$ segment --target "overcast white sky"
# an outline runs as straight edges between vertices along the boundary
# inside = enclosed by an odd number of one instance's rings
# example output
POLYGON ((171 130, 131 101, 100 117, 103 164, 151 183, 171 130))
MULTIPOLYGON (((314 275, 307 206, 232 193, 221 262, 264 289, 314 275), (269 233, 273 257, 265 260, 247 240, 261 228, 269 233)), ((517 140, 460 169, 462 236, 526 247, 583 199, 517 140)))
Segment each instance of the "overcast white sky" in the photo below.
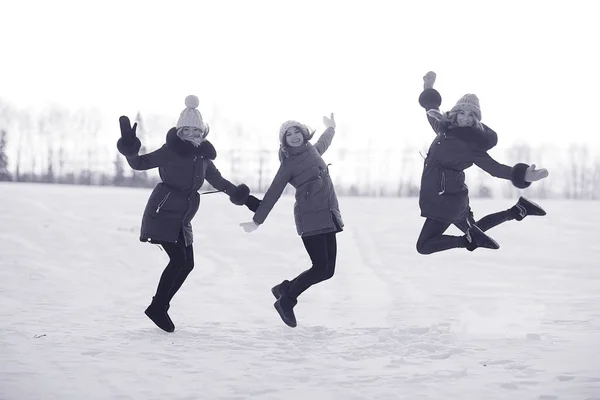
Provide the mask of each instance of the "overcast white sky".
POLYGON ((174 125, 189 93, 200 97, 200 109, 209 123, 214 110, 276 143, 279 124, 293 118, 321 128, 321 116, 333 111, 339 124, 338 135, 360 147, 368 137, 377 148, 417 140, 430 133, 417 99, 422 87, 422 77, 429 69, 438 72, 437 88, 444 98, 442 109, 448 110, 463 93, 476 93, 481 101, 483 120, 500 134, 499 148, 520 139, 558 143, 587 140, 600 143, 596 116, 600 105, 599 8, 595 1, 387 1, 267 0, 153 1, 48 1, 2 0, 0 15, 1 60, 0 65, 0 97, 20 108, 58 103, 70 108, 97 107, 114 119, 114 137, 118 137, 118 115, 127 114, 133 118, 138 110, 172 116, 174 125))

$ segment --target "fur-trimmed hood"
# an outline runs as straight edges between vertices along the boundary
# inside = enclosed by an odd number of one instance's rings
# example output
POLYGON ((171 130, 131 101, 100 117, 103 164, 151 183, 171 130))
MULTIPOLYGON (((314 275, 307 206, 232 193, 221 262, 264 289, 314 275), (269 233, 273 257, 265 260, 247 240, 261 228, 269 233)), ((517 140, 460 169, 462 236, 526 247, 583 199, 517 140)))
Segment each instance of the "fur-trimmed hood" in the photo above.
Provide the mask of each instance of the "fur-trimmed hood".
POLYGON ((187 141, 182 140, 177 134, 177 130, 174 126, 168 132, 166 136, 166 146, 182 157, 203 156, 211 160, 215 159, 217 155, 216 150, 210 142, 205 140, 201 145, 197 147, 187 141))

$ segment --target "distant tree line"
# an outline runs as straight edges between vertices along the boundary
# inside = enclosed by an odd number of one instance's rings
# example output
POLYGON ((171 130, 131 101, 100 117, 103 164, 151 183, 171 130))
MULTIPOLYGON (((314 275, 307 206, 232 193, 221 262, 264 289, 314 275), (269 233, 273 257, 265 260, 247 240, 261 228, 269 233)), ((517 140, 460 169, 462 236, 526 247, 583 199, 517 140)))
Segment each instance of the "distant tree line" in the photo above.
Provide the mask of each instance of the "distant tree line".
MULTIPOLYGON (((134 171, 128 166, 124 157, 117 152, 115 144, 118 137, 118 124, 110 128, 111 138, 102 137, 103 119, 99 112, 88 110, 70 111, 55 105, 38 114, 17 110, 0 100, 0 181, 51 183, 86 185, 141 187, 150 188, 160 181, 157 171, 134 171), (9 154, 14 158, 11 164, 9 154)), ((418 197, 423 158, 418 147, 391 148, 379 149, 369 142, 364 147, 351 149, 340 143, 328 150, 327 156, 338 193, 342 195, 418 197)), ((535 147, 525 143, 515 143, 503 153, 493 149, 493 156, 499 161, 511 165, 517 162, 534 162, 550 170, 550 178, 536 183, 526 190, 537 198, 600 199, 600 154, 585 144, 571 144, 564 148, 546 144, 535 147)), ((210 119, 213 138, 221 132, 221 142, 217 164, 224 176, 236 182, 246 182, 254 192, 264 192, 270 184, 279 164, 272 142, 267 145, 238 123, 232 123, 214 114, 210 119)), ((468 186, 473 197, 516 197, 520 191, 506 181, 494 179, 476 167, 466 171, 468 186)), ((134 119, 138 124, 137 133, 142 143, 141 154, 157 149, 164 141, 164 134, 152 135, 148 132, 165 132, 171 121, 165 122, 154 116, 147 118, 139 112, 134 119)), ((205 189, 211 189, 207 182, 205 189)), ((287 192, 293 190, 288 185, 287 192)))

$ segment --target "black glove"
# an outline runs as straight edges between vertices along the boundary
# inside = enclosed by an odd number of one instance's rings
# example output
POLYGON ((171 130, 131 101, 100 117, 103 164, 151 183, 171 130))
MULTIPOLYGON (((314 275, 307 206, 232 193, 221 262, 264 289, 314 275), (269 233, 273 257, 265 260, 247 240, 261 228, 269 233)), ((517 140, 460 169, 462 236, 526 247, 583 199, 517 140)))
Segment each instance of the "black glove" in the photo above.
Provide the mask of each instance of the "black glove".
POLYGON ((248 198, 244 204, 245 205, 249 208, 248 209, 252 211, 252 212, 256 212, 257 209, 260 205, 262 201, 252 195, 249 195, 248 198))
POLYGON ((141 142, 136 136, 136 131, 137 123, 135 123, 133 127, 130 126, 130 122, 129 118, 125 116, 121 116, 119 119, 121 134, 121 138, 118 139, 117 144, 117 148, 120 153, 128 157, 137 155, 141 147, 141 142))
POLYGON ((130 119, 126 116, 121 116, 119 119, 121 133, 122 141, 124 145, 130 145, 134 144, 136 138, 136 134, 137 122, 131 128, 130 119))
POLYGON ((244 184, 240 184, 234 189, 232 193, 229 194, 231 202, 236 205, 244 205, 248 199, 250 191, 249 187, 248 186, 244 184))

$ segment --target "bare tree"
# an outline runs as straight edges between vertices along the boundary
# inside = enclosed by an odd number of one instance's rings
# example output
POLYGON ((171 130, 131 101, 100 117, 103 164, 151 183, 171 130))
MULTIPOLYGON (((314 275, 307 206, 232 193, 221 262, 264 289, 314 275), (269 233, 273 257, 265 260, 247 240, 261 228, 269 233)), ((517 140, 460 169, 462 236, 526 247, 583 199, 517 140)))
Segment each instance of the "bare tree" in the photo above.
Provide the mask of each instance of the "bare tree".
POLYGON ((268 151, 265 149, 261 149, 258 152, 259 161, 258 159, 258 191, 263 191, 266 187, 266 182, 264 181, 266 176, 266 163, 268 155, 268 151))
MULTIPOLYGON (((542 144, 533 150, 535 162, 541 167, 546 167, 546 160, 551 160, 552 158, 551 154, 552 148, 547 144, 542 144)), ((551 196, 551 180, 543 179, 543 180, 536 182, 530 189, 535 196, 542 199, 547 198, 551 196)))
POLYGON ((94 183, 94 176, 95 170, 99 164, 98 135, 101 126, 100 117, 98 113, 92 110, 78 110, 75 114, 73 121, 71 135, 76 137, 75 146, 75 152, 78 157, 84 157, 76 160, 79 166, 78 183, 85 185, 90 185, 94 183))
POLYGON ((592 175, 591 197, 594 201, 600 199, 600 155, 598 155, 595 159, 592 175))
MULTIPOLYGON (((141 112, 138 111, 136 118, 137 127, 136 130, 136 134, 141 142, 141 146, 139 152, 141 154, 147 154, 147 149, 145 143, 147 138, 147 134, 145 121, 142 117, 141 112)), ((146 171, 132 171, 131 182, 132 185, 138 187, 143 187, 147 185, 148 179, 148 175, 146 171)))
POLYGON ((117 154, 114 162, 115 170, 115 171, 112 182, 114 186, 125 186, 126 180, 124 172, 124 165, 122 156, 118 152, 117 154))
POLYGON ((19 140, 19 144, 17 152, 17 173, 20 180, 27 181, 37 181, 36 164, 37 166, 36 160, 38 156, 37 147, 38 142, 36 133, 34 130, 33 118, 30 112, 24 111, 20 111, 17 116, 20 133, 19 140), (21 170, 21 165, 26 165, 29 160, 30 170, 28 173, 21 170))
POLYGON ((233 144, 230 151, 230 165, 232 177, 239 177, 241 170, 241 166, 242 156, 241 158, 242 151, 240 147, 242 145, 242 141, 244 137, 244 131, 242 126, 238 122, 233 129, 233 135, 234 139, 233 144))
POLYGON ((37 133, 42 147, 39 149, 41 155, 45 146, 46 160, 46 166, 42 165, 42 181, 50 183, 54 182, 56 178, 55 173, 55 159, 56 149, 58 146, 57 140, 59 128, 64 117, 64 111, 56 107, 53 107, 37 118, 37 133))
POLYGON ((3 128, 0 132, 0 181, 13 181, 8 169, 8 158, 6 153, 7 133, 3 128))
POLYGON ((54 183, 55 181, 54 166, 54 153, 52 147, 49 146, 47 152, 48 150, 47 157, 47 170, 45 178, 44 176, 44 181, 48 183, 54 183))
POLYGON ((592 177, 588 165, 590 162, 590 156, 589 147, 586 145, 582 145, 572 144, 568 149, 568 163, 566 173, 565 197, 572 199, 578 199, 591 198, 591 190, 593 186, 592 177))
MULTIPOLYGON (((417 162, 422 162, 423 157, 415 147, 411 146, 405 146, 399 156, 400 162, 400 168, 398 173, 399 177, 399 183, 397 189, 397 196, 402 197, 413 197, 415 194, 415 189, 416 185, 414 181, 415 168, 418 168, 417 162), (419 161, 415 161, 415 160, 417 156, 419 161)), ((418 195, 418 185, 416 190, 418 195)))
POLYGON ((62 180, 63 174, 64 176, 65 156, 65 142, 64 135, 60 135, 59 147, 58 158, 58 175, 62 180))
POLYGON ((10 108, 5 103, 0 101, 0 181, 9 181, 13 179, 9 171, 8 165, 7 144, 7 130, 11 116, 12 112, 10 108))

